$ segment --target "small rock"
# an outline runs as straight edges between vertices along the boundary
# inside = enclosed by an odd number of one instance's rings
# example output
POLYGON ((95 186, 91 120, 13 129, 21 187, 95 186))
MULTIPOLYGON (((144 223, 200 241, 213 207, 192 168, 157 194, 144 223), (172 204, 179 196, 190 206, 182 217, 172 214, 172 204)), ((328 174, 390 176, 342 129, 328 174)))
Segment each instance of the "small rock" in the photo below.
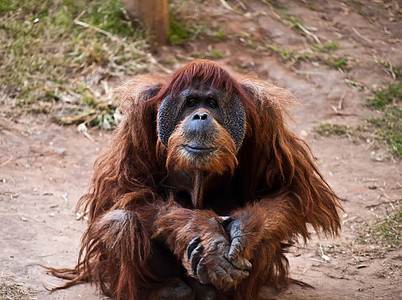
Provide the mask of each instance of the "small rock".
POLYGON ((306 130, 301 130, 300 133, 300 137, 305 138, 307 138, 309 134, 308 133, 306 130))

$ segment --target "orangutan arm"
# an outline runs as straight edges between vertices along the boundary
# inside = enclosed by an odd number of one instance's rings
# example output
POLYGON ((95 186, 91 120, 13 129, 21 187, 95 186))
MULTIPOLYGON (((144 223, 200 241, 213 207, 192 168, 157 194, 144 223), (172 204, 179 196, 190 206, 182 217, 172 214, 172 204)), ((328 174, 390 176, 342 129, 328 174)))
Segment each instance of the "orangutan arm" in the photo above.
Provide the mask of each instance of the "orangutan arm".
POLYGON ((318 203, 309 209, 303 208, 301 204, 302 199, 293 193, 287 193, 281 196, 262 199, 246 206, 234 212, 223 224, 230 237, 231 245, 228 255, 228 259, 234 264, 241 259, 254 260, 255 256, 255 249, 262 247, 267 247, 274 251, 278 249, 282 243, 294 240, 300 235, 304 240, 309 238, 309 233, 306 225, 310 223, 317 232, 320 228, 326 233, 336 233, 339 226, 339 218, 335 208, 331 203, 318 203))
POLYGON ((225 220, 223 224, 230 237, 231 245, 228 255, 228 259, 235 264, 243 257, 249 260, 254 257, 253 252, 263 242, 268 247, 275 247, 279 246, 281 242, 289 240, 301 231, 307 234, 305 221, 302 216, 297 214, 291 202, 284 199, 264 199, 249 205, 244 208, 238 210, 231 215, 229 219, 225 220))

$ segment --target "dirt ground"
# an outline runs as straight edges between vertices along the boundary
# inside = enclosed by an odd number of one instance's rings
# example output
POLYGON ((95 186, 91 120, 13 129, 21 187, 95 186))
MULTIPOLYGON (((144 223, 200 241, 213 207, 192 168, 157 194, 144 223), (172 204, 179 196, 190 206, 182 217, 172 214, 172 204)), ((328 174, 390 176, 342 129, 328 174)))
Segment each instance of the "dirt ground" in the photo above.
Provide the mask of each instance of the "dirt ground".
MULTIPOLYGON (((313 129, 321 122, 331 122, 352 126, 360 123, 373 112, 364 106, 365 99, 371 95, 370 90, 394 80, 383 61, 396 66, 402 62, 402 24, 396 16, 398 1, 389 1, 390 7, 381 6, 375 1, 367 1, 358 11, 354 5, 355 1, 315 1, 314 9, 309 1, 276 1, 303 24, 307 24, 311 35, 301 35, 278 18, 278 8, 261 1, 229 1, 236 11, 227 9, 219 1, 213 2, 214 10, 207 6, 212 1, 207 1, 200 13, 205 13, 220 26, 224 26, 228 35, 249 32, 253 32, 254 44, 266 39, 284 49, 297 51, 306 48, 306 39, 318 39, 324 44, 334 40, 340 42, 336 55, 346 55, 351 59, 347 69, 341 70, 316 61, 285 61, 276 51, 255 49, 245 34, 232 39, 214 42, 213 47, 223 54, 217 61, 232 72, 253 74, 287 88, 293 92, 300 101, 300 105, 292 108, 291 113, 294 120, 290 125, 311 147, 320 169, 329 183, 342 199, 344 210, 341 237, 331 239, 314 237, 307 245, 294 246, 288 256, 292 278, 302 280, 316 288, 311 290, 292 285, 286 292, 269 296, 268 288, 263 290, 262 296, 271 299, 399 299, 402 293, 401 278, 402 250, 398 248, 389 250, 379 249, 377 243, 359 244, 359 236, 387 212, 401 204, 402 170, 400 161, 390 156, 385 147, 373 148, 372 141, 353 143, 347 138, 317 136, 313 129)), ((0 299, 103 299, 88 283, 50 294, 45 288, 60 285, 62 281, 46 274, 39 264, 57 267, 73 266, 76 262, 80 240, 86 225, 74 213, 76 202, 88 187, 94 160, 106 147, 112 133, 94 129, 90 130, 91 139, 78 132, 76 127, 63 127, 53 124, 46 115, 26 115, 12 121, 0 115, 0 299), (4 287, 18 289, 25 292, 8 298, 1 293, 4 287)), ((190 51, 209 52, 211 46, 201 39, 196 39, 181 46, 165 47, 156 55, 157 59, 173 59, 187 62, 190 51)))

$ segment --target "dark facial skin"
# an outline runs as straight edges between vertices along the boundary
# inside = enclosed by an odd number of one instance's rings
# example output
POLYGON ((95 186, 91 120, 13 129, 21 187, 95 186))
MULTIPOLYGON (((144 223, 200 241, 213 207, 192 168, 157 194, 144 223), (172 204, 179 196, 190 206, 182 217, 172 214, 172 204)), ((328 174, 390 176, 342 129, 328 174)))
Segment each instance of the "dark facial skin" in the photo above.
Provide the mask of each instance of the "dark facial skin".
POLYGON ((206 91, 202 90, 187 90, 188 92, 186 96, 186 100, 180 117, 180 121, 184 119, 185 117, 198 111, 202 109, 206 110, 217 122, 222 123, 222 116, 219 108, 218 101, 219 96, 217 92, 213 90, 206 91))
POLYGON ((181 97, 185 97, 182 111, 179 117, 179 122, 184 120, 183 127, 188 138, 188 144, 183 145, 188 152, 198 155, 207 155, 215 150, 211 145, 212 138, 216 132, 216 122, 223 124, 222 123, 223 119, 218 102, 219 93, 212 89, 207 89, 202 85, 197 88, 191 88, 182 92, 181 97))
POLYGON ((217 132, 216 126, 220 125, 230 134, 238 149, 240 148, 245 135, 246 123, 246 118, 244 109, 240 101, 236 95, 232 95, 230 100, 223 90, 211 88, 211 84, 194 81, 190 86, 172 98, 168 96, 162 101, 158 114, 158 133, 160 140, 165 147, 167 147, 170 136, 176 129, 178 124, 184 124, 183 121, 187 122, 190 116, 194 116, 194 124, 187 128, 183 128, 185 134, 188 128, 195 133, 187 136, 190 140, 194 138, 199 139, 203 136, 207 139, 217 132), (208 122, 200 122, 207 119, 211 119, 215 125, 210 127, 210 131, 205 133, 206 130, 200 130, 203 126, 208 124, 208 122), (190 128, 198 127, 195 131, 190 128), (198 116, 194 115, 200 113, 198 116))

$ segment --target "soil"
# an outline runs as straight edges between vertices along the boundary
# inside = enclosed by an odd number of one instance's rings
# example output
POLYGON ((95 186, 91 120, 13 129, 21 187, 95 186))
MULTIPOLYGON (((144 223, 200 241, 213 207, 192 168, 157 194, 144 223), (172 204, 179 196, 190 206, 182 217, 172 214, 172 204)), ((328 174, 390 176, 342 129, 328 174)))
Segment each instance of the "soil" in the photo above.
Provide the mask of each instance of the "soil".
MULTIPOLYGON (((361 243, 361 234, 368 233, 377 220, 401 204, 402 170, 400 161, 389 155, 385 147, 373 148, 371 141, 355 143, 346 138, 318 136, 313 129, 321 122, 331 122, 353 126, 360 123, 373 112, 364 106, 365 99, 371 95, 371 89, 394 81, 392 74, 386 71, 387 65, 381 64, 380 59, 394 66, 402 61, 402 25, 397 1, 365 1, 364 5, 356 7, 357 1, 315 1, 314 7, 311 1, 276 1, 275 7, 261 1, 228 1, 236 11, 229 10, 218 1, 207 1, 200 11, 224 29, 228 35, 237 36, 241 33, 252 32, 257 44, 266 39, 284 49, 304 49, 312 37, 300 34, 278 18, 279 6, 301 21, 324 44, 337 39, 340 45, 336 55, 346 55, 353 59, 347 69, 339 70, 317 61, 285 62, 275 51, 257 49, 240 37, 214 42, 213 47, 224 55, 216 61, 232 72, 253 74, 263 79, 274 82, 292 91, 300 101, 300 105, 292 108, 290 125, 311 147, 320 169, 329 183, 342 199, 344 209, 341 235, 338 239, 314 236, 307 246, 301 243, 292 248, 289 255, 291 277, 313 285, 315 290, 292 285, 287 291, 274 295, 265 287, 261 295, 267 299, 398 299, 402 293, 401 278, 402 250, 398 248, 387 249, 371 239, 367 244, 361 243), (353 86, 350 81, 360 83, 353 86)), ((12 121, 0 114, 0 283, 2 288, 16 286, 27 294, 10 299, 103 299, 90 284, 82 284, 50 294, 46 289, 59 285, 63 282, 47 274, 40 265, 59 267, 75 266, 81 237, 86 225, 74 212, 76 202, 88 187, 94 160, 106 147, 112 133, 93 129, 89 132, 91 139, 77 131, 77 127, 62 127, 53 123, 44 115, 26 115, 12 121)), ((189 52, 195 49, 201 53, 211 51, 206 41, 200 38, 179 46, 165 47, 155 56, 159 59, 181 58, 183 64, 189 52)))

